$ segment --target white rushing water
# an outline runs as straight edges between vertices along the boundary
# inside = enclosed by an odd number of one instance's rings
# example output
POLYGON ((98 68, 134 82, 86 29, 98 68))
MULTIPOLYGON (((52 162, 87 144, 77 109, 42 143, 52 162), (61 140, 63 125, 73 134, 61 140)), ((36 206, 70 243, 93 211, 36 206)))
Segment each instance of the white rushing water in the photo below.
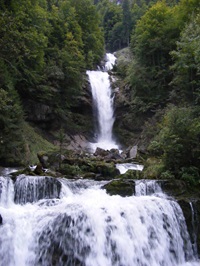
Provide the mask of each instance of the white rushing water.
POLYGON ((124 174, 125 173, 129 170, 133 170, 142 171, 144 167, 145 166, 137 164, 131 163, 122 163, 120 164, 116 164, 116 168, 120 171, 120 174, 124 174))
MULTIPOLYGON (((39 184, 40 177, 20 177, 15 186, 8 177, 1 176, 0 183, 0 213, 3 219, 3 223, 0 227, 0 266, 49 266, 53 265, 64 266, 181 266, 196 266, 200 264, 195 258, 182 212, 177 202, 156 196, 157 187, 151 184, 155 191, 151 193, 145 193, 148 189, 142 189, 141 183, 136 184, 137 196, 126 197, 116 196, 109 196, 101 186, 106 183, 86 180, 71 181, 64 179, 57 179, 53 185, 56 192, 52 192, 52 185, 42 191, 43 199, 38 200, 38 194, 41 188, 39 184), (33 186, 31 198, 29 192, 29 185, 33 186), (60 198, 57 198, 58 189, 61 184, 60 198), (22 204, 14 203, 14 198, 22 204), (56 198, 51 198, 54 193, 56 198), (27 204, 25 199, 27 194, 27 204)), ((40 182, 44 184, 44 177, 40 182)), ((48 182, 52 184, 54 178, 48 182)), ((147 183, 145 187, 151 187, 147 183)))
POLYGON ((95 151, 97 147, 107 150, 109 150, 113 148, 118 149, 118 146, 113 139, 112 132, 114 121, 113 97, 111 88, 110 83, 109 75, 107 71, 112 69, 112 68, 115 63, 116 57, 112 54, 107 54, 107 61, 105 65, 105 71, 86 71, 91 85, 93 101, 97 115, 98 124, 97 141, 96 143, 92 143, 91 146, 92 150, 95 151))

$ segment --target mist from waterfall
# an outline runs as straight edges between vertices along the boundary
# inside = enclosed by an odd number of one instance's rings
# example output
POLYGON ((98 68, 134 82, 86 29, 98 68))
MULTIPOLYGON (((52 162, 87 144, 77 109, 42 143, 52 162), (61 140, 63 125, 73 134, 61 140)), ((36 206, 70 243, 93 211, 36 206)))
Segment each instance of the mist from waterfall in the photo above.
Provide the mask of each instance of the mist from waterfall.
POLYGON ((96 143, 91 143, 91 147, 94 152, 97 147, 107 150, 109 150, 113 148, 118 149, 118 145, 116 143, 113 138, 113 134, 112 129, 113 131, 114 117, 114 113, 113 102, 114 98, 111 87, 110 81, 110 77, 107 71, 111 70, 115 63, 116 57, 112 54, 106 54, 106 61, 104 71, 96 70, 98 71, 87 71, 87 75, 88 75, 92 91, 93 102, 94 106, 95 114, 97 117, 98 126, 97 137, 96 143))

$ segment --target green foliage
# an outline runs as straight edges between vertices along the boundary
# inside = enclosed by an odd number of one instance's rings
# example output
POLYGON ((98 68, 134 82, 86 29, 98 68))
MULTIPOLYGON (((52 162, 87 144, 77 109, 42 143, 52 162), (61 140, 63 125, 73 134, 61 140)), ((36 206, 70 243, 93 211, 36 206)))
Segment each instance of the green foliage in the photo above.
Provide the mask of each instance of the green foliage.
POLYGON ((43 151, 43 153, 55 151, 55 150, 59 148, 56 147, 48 141, 46 140, 34 130, 34 128, 29 125, 29 124, 25 122, 22 127, 22 132, 24 143, 24 147, 23 162, 25 165, 29 164, 36 164, 38 163, 38 159, 37 155, 40 151, 40 155, 41 155, 41 151, 43 151))
POLYGON ((96 8, 91 0, 81 0, 77 1, 67 0, 21 0, 17 1, 13 0, 8 1, 0 0, 0 85, 3 103, 2 108, 1 126, 2 130, 1 134, 4 138, 7 132, 9 137, 2 141, 1 147, 2 159, 6 161, 14 148, 8 148, 10 140, 10 146, 15 147, 15 150, 20 153, 23 148, 19 149, 20 145, 15 143, 23 140, 19 133, 21 128, 20 124, 25 119, 21 115, 22 108, 19 100, 15 100, 14 94, 19 94, 22 103, 30 102, 47 106, 52 110, 51 114, 53 119, 57 118, 57 125, 62 121, 66 121, 70 114, 70 108, 77 100, 77 96, 81 94, 81 90, 86 68, 92 68, 98 64, 103 57, 104 49, 104 43, 103 34, 96 8), (9 156, 5 157, 5 150, 8 150, 7 155, 9 156), (15 108, 15 117, 12 113, 15 108), (5 122, 3 115, 5 112, 5 122), (13 129, 13 133, 11 135, 11 129, 13 129))
POLYGON ((195 185, 199 183, 200 183, 200 172, 198 168, 193 166, 189 166, 191 167, 182 167, 180 173, 182 181, 183 180, 189 184, 190 185, 195 185))
POLYGON ((92 52, 93 56, 93 65, 97 64, 101 59, 103 55, 104 49, 103 51, 104 44, 103 33, 100 27, 99 28, 100 20, 97 11, 91 0, 71 0, 70 2, 73 7, 75 8, 76 12, 76 19, 82 30, 82 39, 84 46, 83 48, 86 61, 86 65, 87 67, 91 67, 91 66, 87 64, 89 59, 90 61, 91 59, 92 58, 88 58, 88 54, 92 52))
POLYGON ((20 105, 18 96, 14 90, 9 90, 9 94, 4 90, 0 88, 0 159, 2 164, 22 163, 22 154, 24 146, 23 135, 22 137, 23 114, 22 109, 20 105))
POLYGON ((127 0, 123 1, 120 5, 115 2, 117 1, 101 0, 97 5, 99 11, 102 17, 102 24, 104 29, 105 41, 107 50, 112 52, 128 46, 130 42, 130 36, 132 31, 135 26, 137 20, 143 15, 145 11, 147 6, 145 3, 140 5, 136 4, 133 5, 132 1, 127 0))
POLYGON ((161 123, 159 132, 151 143, 149 151, 153 154, 161 155, 164 165, 165 169, 182 179, 187 179, 191 175, 191 179, 195 177, 197 179, 199 178, 200 146, 199 142, 200 130, 200 122, 199 115, 192 108, 188 107, 182 107, 170 106, 166 110, 165 114, 161 123))
POLYGON ((105 39, 106 47, 107 49, 112 51, 116 49, 114 48, 121 48, 121 29, 119 25, 121 25, 122 21, 122 11, 121 6, 119 6, 108 1, 104 1, 102 4, 101 11, 103 18, 103 26, 105 34, 105 39))
MULTIPOLYGON (((188 84, 187 75, 182 78, 178 73, 178 67, 181 65, 186 72, 185 66, 187 65, 177 60, 171 69, 172 61, 172 54, 174 60, 182 57, 182 61, 184 60, 184 56, 182 56, 179 40, 181 31, 185 23, 184 18, 187 22, 190 17, 187 11, 190 10, 194 10, 196 5, 189 5, 186 10, 186 6, 185 1, 180 1, 180 3, 176 5, 168 1, 159 1, 150 7, 137 23, 131 38, 131 46, 134 57, 129 73, 129 82, 132 88, 132 97, 138 97, 145 103, 149 105, 150 101, 154 106, 161 105, 165 105, 167 100, 170 95, 173 88, 172 85, 178 83, 182 79, 182 83, 188 84), (174 52, 177 44, 178 46, 178 51, 174 52), (172 76, 177 73, 179 75, 172 76), (173 84, 171 82, 173 78, 173 84)), ((191 51, 188 45, 184 51, 188 51, 188 57, 191 51)), ((198 55, 197 43, 196 43, 195 51, 198 55)), ((197 81, 191 80, 192 84, 197 81)), ((187 40, 184 39, 183 46, 187 40)), ((188 44, 189 40, 190 36, 188 36, 188 44)), ((179 91, 182 90, 179 86, 179 91)), ((198 31, 196 29, 196 36, 198 31)), ((198 94, 198 91, 194 92, 198 94)))
POLYGON ((177 49, 171 52, 172 58, 173 56, 174 62, 172 68, 174 72, 174 77, 172 83, 176 88, 184 99, 188 101, 189 100, 196 104, 200 104, 200 83, 199 79, 200 71, 200 26, 199 28, 200 22, 200 15, 194 16, 190 22, 186 26, 182 31, 180 40, 177 44, 177 49))
POLYGON ((117 65, 114 69, 116 68, 117 74, 124 78, 126 78, 128 70, 129 67, 132 61, 132 55, 129 48, 125 48, 121 50, 117 52, 116 51, 117 61, 117 65))

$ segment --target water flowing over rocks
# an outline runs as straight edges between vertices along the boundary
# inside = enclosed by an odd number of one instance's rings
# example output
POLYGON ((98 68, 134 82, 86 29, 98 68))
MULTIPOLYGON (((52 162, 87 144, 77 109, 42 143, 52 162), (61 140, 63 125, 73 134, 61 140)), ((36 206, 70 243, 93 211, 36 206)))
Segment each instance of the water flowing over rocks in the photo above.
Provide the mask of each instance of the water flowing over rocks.
MULTIPOLYGON (((156 194, 158 188, 153 181, 132 182, 132 188, 139 186, 135 191, 136 195, 122 197, 118 195, 108 195, 104 187, 107 181, 67 180, 58 178, 61 185, 60 198, 44 199, 22 205, 13 203, 6 208, 0 200, 0 212, 5 221, 0 228, 0 252, 1 260, 0 265, 34 266, 55 265, 61 266, 70 265, 90 266, 94 265, 117 266, 139 266, 143 265, 166 266, 195 266, 199 264, 195 257, 182 211, 176 201, 167 199, 164 195, 160 197, 156 194), (20 250, 18 250, 16 245, 20 245, 20 250), (141 188, 146 185, 146 189, 141 188)), ((38 184, 32 183, 36 189, 38 184)), ((27 176, 28 179, 32 180, 32 176, 27 176)), ((38 179, 42 184, 44 179, 38 179)))
POLYGON ((12 266, 16 265, 27 266, 38 265, 42 266, 49 265, 63 266, 68 265, 90 266, 94 265, 117 266, 139 266, 143 265, 158 266, 197 266, 199 262, 195 252, 196 238, 191 240, 188 232, 182 210, 174 199, 162 193, 161 181, 145 180, 116 180, 110 181, 78 180, 71 180, 63 178, 56 178, 20 175, 16 179, 15 183, 7 176, 1 176, 0 182, 2 189, 0 195, 0 213, 3 218, 3 223, 0 227, 0 265, 12 266), (120 190, 113 192, 108 185, 118 181, 120 190), (15 195, 18 195, 18 200, 14 202, 15 195), (49 189, 52 193, 49 197, 49 189), (127 191, 125 184, 129 187, 127 191))
MULTIPOLYGON (((200 236, 200 204, 198 191, 195 198, 190 198, 194 193, 189 195, 185 183, 172 180, 144 180, 142 160, 140 154, 141 148, 133 143, 126 149, 121 152, 112 137, 112 128, 114 121, 113 113, 109 105, 109 118, 106 122, 107 114, 103 117, 99 117, 101 121, 94 153, 89 149, 86 138, 82 134, 67 135, 63 136, 64 141, 57 142, 60 150, 52 152, 38 152, 39 163, 33 167, 28 167, 12 175, 12 180, 8 174, 2 173, 0 179, 0 266, 45 266, 49 265, 66 266, 184 266, 199 266, 200 236), (103 148, 97 145, 104 143, 103 148), (102 128, 104 122, 106 127, 102 128)), ((36 120, 45 121, 51 115, 51 110, 43 105, 41 114, 33 113, 36 120)), ((98 73, 108 86, 109 92, 108 102, 113 104, 113 92, 120 93, 118 89, 111 91, 107 72, 103 74, 98 73)), ((105 66, 106 71, 114 65, 115 58, 110 55, 113 61, 105 66)), ((80 99, 82 103, 89 105, 84 95, 80 99)), ((84 110, 76 105, 76 111, 80 113, 84 110)), ((123 98, 122 105, 126 109, 126 102, 123 98)), ((125 127, 129 127, 128 118, 125 127)), ((90 71, 91 76, 97 75, 90 71)))
POLYGON ((20 204, 24 204, 28 202, 32 203, 38 201, 42 199, 50 199, 59 198, 60 193, 61 189, 61 183, 56 179, 51 177, 43 176, 45 177, 35 176, 29 176, 21 175, 17 177, 14 187, 14 199, 15 203, 20 204))

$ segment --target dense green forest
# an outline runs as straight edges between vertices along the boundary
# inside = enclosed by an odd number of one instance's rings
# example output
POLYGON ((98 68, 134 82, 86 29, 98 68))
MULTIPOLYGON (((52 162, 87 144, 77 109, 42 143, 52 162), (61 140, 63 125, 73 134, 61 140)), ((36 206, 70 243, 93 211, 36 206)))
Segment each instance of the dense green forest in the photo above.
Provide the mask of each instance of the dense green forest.
MULTIPOLYGON (((30 114, 25 112, 27 101, 34 105, 41 104, 49 111, 49 126, 58 131, 66 125, 73 125, 72 116, 76 103, 83 92, 86 83, 85 70, 95 68, 101 61, 106 51, 113 52, 127 47, 131 54, 129 60, 119 61, 115 69, 115 73, 121 81, 121 90, 128 87, 129 111, 134 124, 136 117, 145 119, 140 129, 141 137, 147 140, 148 146, 147 150, 149 158, 148 167, 149 175, 156 177, 170 178, 177 177, 194 185, 200 181, 200 48, 200 0, 167 0, 163 1, 149 0, 126 0, 120 1, 98 0, 8 0, 0 0, 0 159, 3 164, 20 163, 31 148, 27 140, 27 135, 31 130, 28 124, 30 114)), ((37 124, 38 129, 44 126, 37 124)))
POLYGON ((76 98, 81 92, 84 77, 86 69, 92 68, 102 59, 104 52, 104 42, 103 31, 100 25, 100 18, 92 1, 88 0, 48 0, 21 0, 17 1, 13 0, 1 0, 0 5, 0 92, 1 97, 0 128, 0 155, 1 161, 5 161, 13 159, 20 158, 23 153, 25 138, 23 131, 24 127, 23 122, 28 119, 29 114, 23 112, 24 106, 30 99, 33 106, 37 104, 39 109, 43 102, 43 108, 51 109, 49 123, 54 120, 55 127, 60 128, 62 123, 68 123, 71 105, 73 105, 76 98))

